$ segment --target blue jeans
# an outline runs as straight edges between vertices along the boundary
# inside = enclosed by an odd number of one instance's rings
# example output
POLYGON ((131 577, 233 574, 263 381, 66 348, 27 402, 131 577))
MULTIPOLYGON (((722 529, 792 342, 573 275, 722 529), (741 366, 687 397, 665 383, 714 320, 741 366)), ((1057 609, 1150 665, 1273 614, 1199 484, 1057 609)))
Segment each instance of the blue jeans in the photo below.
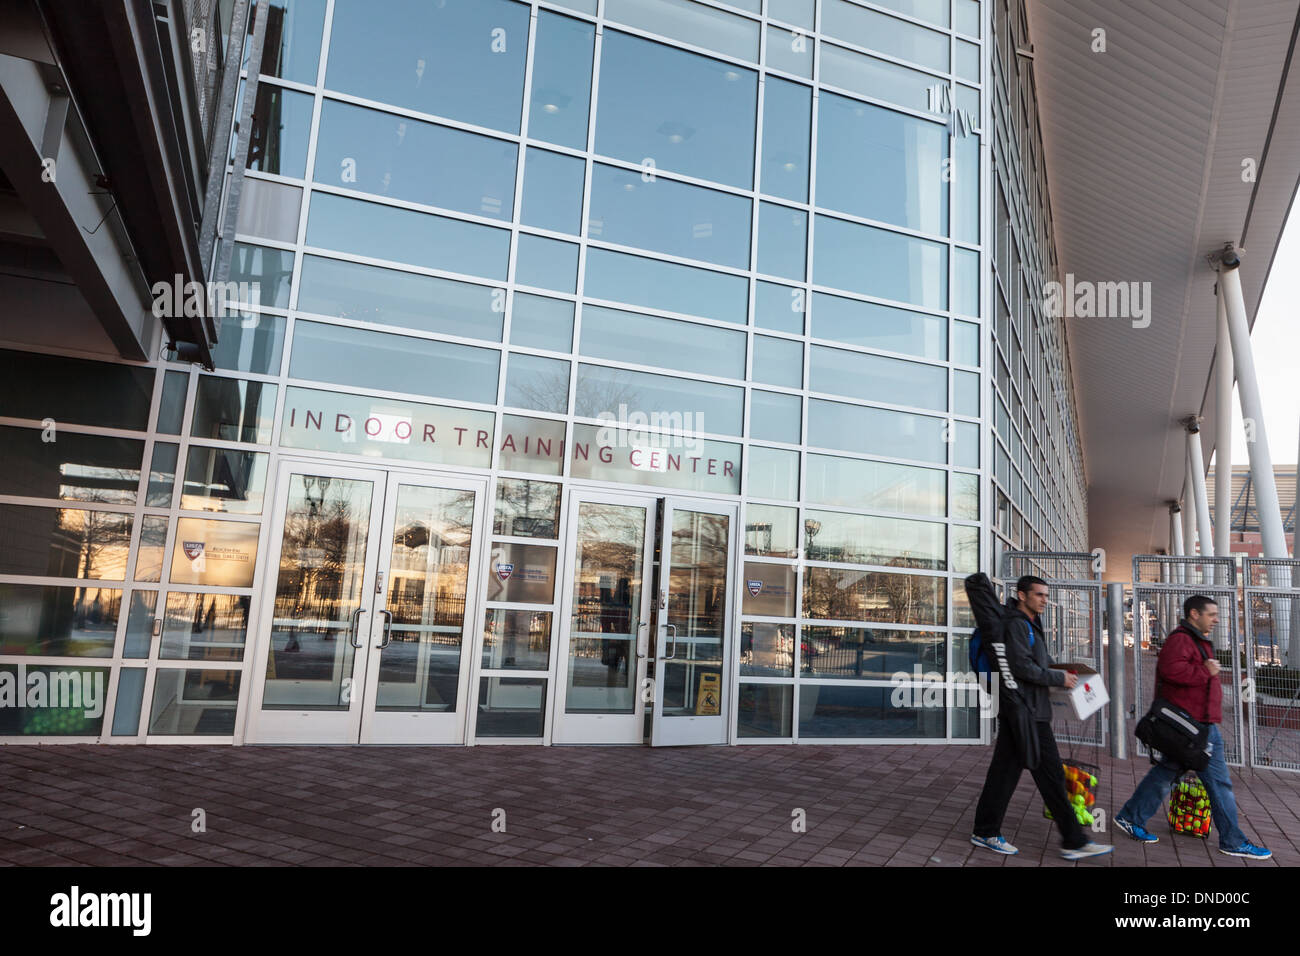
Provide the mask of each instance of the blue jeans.
MULTIPOLYGON (((1213 754, 1207 769, 1197 772, 1209 796, 1213 823, 1219 834, 1220 847, 1234 850, 1247 840, 1239 827, 1235 799, 1226 761, 1223 739, 1218 724, 1211 724, 1209 734, 1213 754)), ((1147 819, 1160 809, 1162 803, 1169 794, 1173 783, 1181 776, 1180 770, 1162 762, 1153 765, 1130 798, 1116 816, 1143 827, 1147 819)))

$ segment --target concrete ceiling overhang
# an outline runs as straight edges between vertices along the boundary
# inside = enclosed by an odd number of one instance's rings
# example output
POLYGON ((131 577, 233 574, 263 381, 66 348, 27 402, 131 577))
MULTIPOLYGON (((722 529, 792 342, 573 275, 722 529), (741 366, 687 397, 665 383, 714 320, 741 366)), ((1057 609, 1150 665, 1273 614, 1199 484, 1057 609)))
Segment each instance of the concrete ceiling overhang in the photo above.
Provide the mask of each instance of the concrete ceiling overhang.
POLYGON ((1182 495, 1186 446, 1180 418, 1201 414, 1204 459, 1208 463, 1214 442, 1213 363, 1216 344, 1215 272, 1205 258, 1231 241, 1242 251, 1241 275, 1249 319, 1253 320, 1300 177, 1300 63, 1293 64, 1300 0, 1027 0, 1034 72, 1061 278, 1072 272, 1076 281, 1137 283, 1150 291, 1150 323, 1128 317, 1065 318, 1088 483, 1090 547, 1106 548, 1109 579, 1128 578, 1130 556, 1168 546, 1168 501, 1182 495), (1106 52, 1094 52, 1094 30, 1105 30, 1106 52))

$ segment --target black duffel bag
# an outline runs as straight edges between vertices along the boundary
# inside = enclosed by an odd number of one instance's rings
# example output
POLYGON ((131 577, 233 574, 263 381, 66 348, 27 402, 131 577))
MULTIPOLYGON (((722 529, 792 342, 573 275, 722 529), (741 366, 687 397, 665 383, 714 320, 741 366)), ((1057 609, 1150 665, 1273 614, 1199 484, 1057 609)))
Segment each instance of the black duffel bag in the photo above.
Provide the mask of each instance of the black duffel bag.
POLYGON ((1135 731, 1136 737, 1154 751, 1158 751, 1165 761, 1188 770, 1201 771, 1207 767, 1211 758, 1211 745, 1209 741, 1210 725, 1200 723, 1182 708, 1163 699, 1157 699, 1148 712, 1138 723, 1135 731))
MULTIPOLYGON (((1182 708, 1158 696, 1159 686, 1157 677, 1157 697, 1148 712, 1138 723, 1135 729, 1135 736, 1153 751, 1158 751, 1167 763, 1174 764, 1185 770, 1201 771, 1208 767, 1213 750, 1209 741, 1210 723, 1203 724, 1182 708)), ((1204 662, 1209 657, 1198 640, 1196 646, 1204 662)), ((1154 752, 1151 761, 1156 762, 1154 752)))
POLYGON ((965 578, 964 585, 972 613, 981 636, 981 643, 999 681, 999 720, 1003 722, 1015 745, 1015 750, 1020 763, 1024 768, 1035 769, 1041 761, 1041 745, 1030 709, 1012 674, 1005 648, 1006 608, 998 599, 997 592, 986 574, 979 572, 965 578))

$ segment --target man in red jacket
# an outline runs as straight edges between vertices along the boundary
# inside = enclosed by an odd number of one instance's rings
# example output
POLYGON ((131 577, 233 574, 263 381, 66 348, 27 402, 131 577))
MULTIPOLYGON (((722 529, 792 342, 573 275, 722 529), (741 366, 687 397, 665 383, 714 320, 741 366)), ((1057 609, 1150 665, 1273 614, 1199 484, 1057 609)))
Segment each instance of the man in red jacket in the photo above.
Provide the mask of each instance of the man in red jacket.
MULTIPOLYGON (((1213 823, 1219 834, 1221 852, 1231 856, 1258 859, 1270 859, 1272 851, 1249 842, 1238 826, 1236 806, 1219 725, 1222 719, 1221 665, 1207 636, 1218 622, 1218 605, 1209 597, 1195 594, 1183 603, 1184 618, 1168 635, 1158 657, 1155 696, 1185 709, 1195 720, 1210 724, 1211 761, 1205 770, 1197 772, 1209 796, 1213 823)), ((1163 761, 1153 765, 1128 801, 1114 817, 1115 825, 1140 842, 1153 843, 1159 840, 1142 825, 1160 807, 1182 770, 1163 761)))

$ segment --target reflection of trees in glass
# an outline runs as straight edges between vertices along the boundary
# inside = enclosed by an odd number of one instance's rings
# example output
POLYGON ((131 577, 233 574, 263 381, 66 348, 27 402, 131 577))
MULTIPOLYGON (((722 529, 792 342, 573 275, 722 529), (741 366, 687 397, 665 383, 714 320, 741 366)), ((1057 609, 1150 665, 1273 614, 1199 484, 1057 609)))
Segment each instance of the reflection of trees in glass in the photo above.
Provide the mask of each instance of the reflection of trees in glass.
POLYGON ((496 534, 545 538, 556 538, 558 534, 558 520, 560 504, 560 486, 556 483, 520 479, 502 478, 498 480, 494 529, 496 534))
POLYGON ((669 608, 669 621, 679 628, 681 636, 708 636, 721 639, 726 596, 728 521, 726 516, 680 511, 674 513, 672 544, 669 608))
POLYGON ((511 397, 507 399, 507 403, 538 410, 556 412, 566 412, 568 408, 569 378, 566 362, 563 373, 557 368, 553 371, 549 365, 544 372, 529 371, 527 379, 520 380, 512 374, 510 385, 511 397), (513 396, 519 396, 519 401, 512 400, 513 396))
POLYGON ((892 573, 818 568, 807 568, 804 584, 804 604, 806 616, 814 618, 914 624, 943 624, 945 616, 944 578, 892 573))
POLYGON ((327 490, 319 492, 320 498, 311 497, 312 492, 292 498, 285 516, 276 607, 276 617, 315 618, 339 622, 352 611, 358 600, 368 527, 367 509, 359 508, 354 516, 352 497, 358 483, 335 478, 327 490), (346 582, 349 593, 343 593, 346 582))
MULTIPOLYGON (((453 491, 445 489, 420 489, 404 487, 400 493, 390 565, 390 582, 386 608, 394 614, 394 624, 460 626, 464 621, 475 494, 470 491, 453 491), (409 494, 419 501, 419 505, 403 506, 399 502, 409 494)), ((459 644, 460 634, 452 635, 427 635, 423 638, 459 644)), ((404 637, 395 632, 393 640, 404 637)))

